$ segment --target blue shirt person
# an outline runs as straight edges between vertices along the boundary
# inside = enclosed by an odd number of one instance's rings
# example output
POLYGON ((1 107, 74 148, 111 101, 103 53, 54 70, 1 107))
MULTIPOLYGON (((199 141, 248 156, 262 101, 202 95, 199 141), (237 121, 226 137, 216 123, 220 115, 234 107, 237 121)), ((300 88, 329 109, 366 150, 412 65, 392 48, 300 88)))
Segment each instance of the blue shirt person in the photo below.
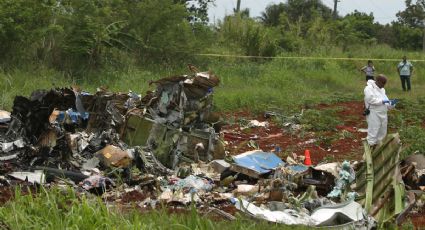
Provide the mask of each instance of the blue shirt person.
POLYGON ((409 60, 408 62, 406 56, 403 56, 403 60, 398 64, 397 68, 400 78, 402 86, 403 91, 410 91, 411 89, 411 87, 410 78, 413 73, 413 66, 409 60), (406 87, 407 84, 407 89, 406 87))

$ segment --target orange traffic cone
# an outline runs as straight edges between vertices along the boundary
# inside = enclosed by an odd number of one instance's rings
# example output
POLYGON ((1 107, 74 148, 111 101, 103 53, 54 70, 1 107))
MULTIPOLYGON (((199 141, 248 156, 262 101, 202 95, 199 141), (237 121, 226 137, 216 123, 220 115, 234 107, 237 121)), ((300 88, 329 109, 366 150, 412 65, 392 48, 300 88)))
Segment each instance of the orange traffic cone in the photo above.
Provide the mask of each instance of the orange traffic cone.
POLYGON ((312 165, 311 159, 310 156, 310 151, 307 149, 306 149, 304 154, 305 156, 304 164, 308 166, 312 165))

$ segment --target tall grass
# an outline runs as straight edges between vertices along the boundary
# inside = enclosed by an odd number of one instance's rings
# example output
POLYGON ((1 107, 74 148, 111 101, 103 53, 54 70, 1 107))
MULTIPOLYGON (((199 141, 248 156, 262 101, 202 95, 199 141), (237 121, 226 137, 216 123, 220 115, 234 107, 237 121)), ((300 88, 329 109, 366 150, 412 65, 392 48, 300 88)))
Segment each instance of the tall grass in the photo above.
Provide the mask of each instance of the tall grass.
MULTIPOLYGON (((307 103, 330 103, 342 100, 362 100, 365 83, 364 76, 359 70, 367 61, 338 60, 276 59, 267 61, 230 58, 214 58, 202 57, 196 65, 202 70, 212 69, 221 79, 221 85, 215 89, 215 106, 218 111, 246 109, 260 111, 272 107, 276 107, 283 111, 297 110, 307 103)), ((13 229, 164 229, 285 229, 280 225, 273 225, 241 218, 234 222, 216 222, 194 213, 187 215, 169 215, 164 211, 157 211, 141 215, 135 210, 124 213, 115 209, 111 210, 98 198, 79 197, 71 190, 64 192, 54 188, 48 192, 44 190, 36 196, 22 195, 17 191, 15 200, 0 207, 0 219, 13 229)), ((14 70, 0 71, 0 109, 10 109, 15 95, 29 95, 33 90, 69 86, 73 84, 81 85, 83 89, 94 92, 98 86, 108 86, 110 90, 124 92, 132 90, 143 94, 149 88, 148 81, 167 76, 189 73, 185 66, 149 66, 144 68, 129 68, 121 71, 107 70, 87 74, 83 76, 74 76, 41 67, 33 68, 28 67, 14 70)), ((398 61, 374 61, 377 72, 387 75, 389 79, 386 88, 389 98, 405 99, 407 106, 424 103, 419 98, 425 98, 425 64, 421 62, 414 63, 415 73, 412 78, 412 91, 407 93, 402 91, 396 69, 398 61)), ((409 144, 407 153, 419 152, 424 153, 423 141, 425 134, 420 126, 425 117, 420 111, 409 115, 409 107, 400 112, 394 113, 390 118, 394 129, 400 129, 404 141, 409 144), (415 127, 411 127, 412 122, 403 122, 415 116, 415 127)), ((337 49, 328 50, 323 53, 290 53, 283 56, 354 57, 377 58, 393 58, 398 59, 405 54, 411 59, 425 59, 425 54, 393 50, 383 45, 374 47, 354 47, 346 54, 337 49)))
POLYGON ((124 229, 201 229, 292 229, 304 229, 301 227, 290 227, 258 221, 254 221, 241 216, 235 221, 214 221, 203 216, 197 213, 194 207, 185 214, 169 214, 165 209, 161 209, 142 214, 138 211, 137 206, 123 211, 118 209, 119 205, 113 206, 106 206, 100 198, 82 195, 78 195, 70 188, 65 190, 57 188, 47 190, 43 189, 37 194, 23 195, 18 188, 15 193, 15 200, 6 204, 0 208, 0 220, 5 224, 12 229, 124 229))
MULTIPOLYGON (((276 106, 289 109, 302 105, 307 101, 316 103, 332 101, 337 97, 342 97, 346 99, 352 99, 361 100, 363 96, 363 90, 365 86, 364 76, 359 70, 367 61, 341 60, 277 59, 267 62, 259 63, 243 60, 235 60, 230 58, 226 60, 212 60, 209 67, 217 72, 221 77, 222 83, 216 94, 216 104, 219 109, 230 110, 240 108, 247 108, 255 110, 261 110, 271 106, 276 106)), ((374 61, 378 74, 385 74, 389 79, 386 89, 390 98, 415 98, 425 94, 424 62, 414 62, 415 72, 412 78, 412 92, 406 93, 402 92, 396 68, 399 61, 374 61)), ((405 53, 401 51, 395 51, 386 47, 379 46, 375 48, 359 48, 350 55, 354 57, 399 59, 405 53)), ((407 53, 408 57, 414 59, 424 59, 425 55, 417 53, 407 53)), ((347 57, 347 54, 339 53, 337 49, 331 56, 336 57, 347 57)), ((284 56, 297 56, 295 53, 284 56)), ((313 52, 310 56, 316 56, 313 52)))
MULTIPOLYGON (((203 57, 198 63, 193 63, 203 70, 213 70, 221 79, 221 85, 215 89, 215 104, 217 110, 249 109, 255 111, 259 111, 272 107, 279 107, 285 110, 293 110, 306 103, 319 103, 332 101, 337 98, 361 100, 365 83, 364 76, 359 70, 367 61, 341 60, 325 60, 295 59, 251 60, 232 58, 203 57)), ((27 95, 35 89, 57 86, 67 86, 73 84, 79 84, 85 89, 93 92, 99 86, 108 86, 110 90, 124 92, 131 90, 144 94, 149 87, 147 81, 173 75, 189 73, 186 66, 162 66, 158 65, 141 68, 134 67, 119 71, 113 70, 105 70, 84 75, 71 77, 59 72, 43 68, 0 72, 0 89, 2 93, 0 100, 0 108, 10 109, 14 95, 27 95)), ((425 95, 424 62, 414 62, 415 72, 412 78, 412 91, 408 93, 402 92, 396 68, 399 61, 374 61, 377 72, 387 75, 389 79, 386 89, 390 98, 413 99, 425 95)), ((331 50, 326 53, 317 53, 313 52, 306 54, 289 53, 282 56, 295 56, 306 55, 311 56, 380 58, 399 59, 405 54, 410 59, 425 59, 425 55, 421 53, 398 51, 383 45, 371 47, 354 47, 347 53, 343 53, 337 48, 331 50)))

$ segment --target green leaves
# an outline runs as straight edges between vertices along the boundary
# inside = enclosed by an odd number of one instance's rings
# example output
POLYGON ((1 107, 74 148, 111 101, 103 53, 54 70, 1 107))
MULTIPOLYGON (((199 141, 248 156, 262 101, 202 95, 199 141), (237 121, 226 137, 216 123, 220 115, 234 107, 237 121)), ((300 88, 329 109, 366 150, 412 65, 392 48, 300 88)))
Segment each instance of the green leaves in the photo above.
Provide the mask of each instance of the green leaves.
POLYGON ((206 27, 201 23, 197 23, 192 27, 188 20, 193 14, 205 21, 207 5, 213 0, 198 1, 198 5, 185 4, 188 1, 162 0, 49 0, 36 0, 32 1, 20 0, 0 0, 0 53, 4 54, 0 58, 0 64, 12 66, 20 61, 29 62, 35 61, 62 70, 74 72, 81 70, 94 70, 113 65, 120 65, 130 58, 145 62, 161 61, 172 62, 188 56, 204 44, 201 36, 197 37, 192 28, 206 27))

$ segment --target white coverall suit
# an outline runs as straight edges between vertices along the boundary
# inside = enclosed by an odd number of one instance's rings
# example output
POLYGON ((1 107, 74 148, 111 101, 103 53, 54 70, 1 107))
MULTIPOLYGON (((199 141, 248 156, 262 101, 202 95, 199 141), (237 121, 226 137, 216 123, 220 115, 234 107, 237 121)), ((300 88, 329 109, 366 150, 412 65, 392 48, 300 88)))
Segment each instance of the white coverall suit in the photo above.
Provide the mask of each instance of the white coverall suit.
POLYGON ((384 104, 383 101, 386 100, 388 101, 384 88, 379 88, 376 84, 374 80, 369 80, 364 90, 365 97, 364 99, 366 108, 369 108, 370 113, 366 118, 368 124, 367 141, 370 146, 375 145, 384 139, 387 133, 387 125, 388 121, 387 112, 389 108, 393 108, 388 104, 384 104))

